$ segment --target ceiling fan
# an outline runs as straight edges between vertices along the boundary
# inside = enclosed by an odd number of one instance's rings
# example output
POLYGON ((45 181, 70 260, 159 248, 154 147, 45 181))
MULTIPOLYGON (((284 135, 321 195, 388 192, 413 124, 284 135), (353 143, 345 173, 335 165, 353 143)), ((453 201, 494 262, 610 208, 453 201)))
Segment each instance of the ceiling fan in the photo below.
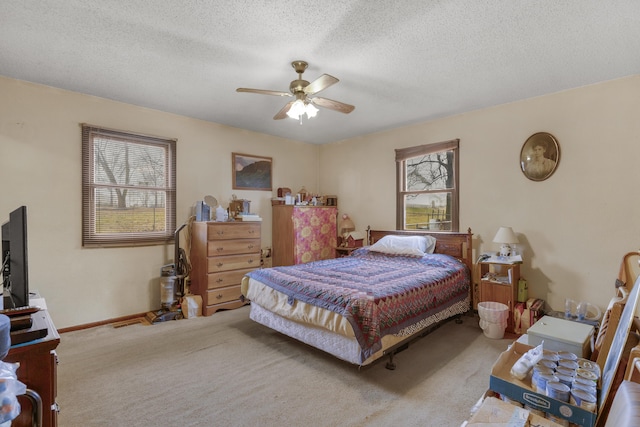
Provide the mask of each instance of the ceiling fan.
POLYGON ((338 79, 328 74, 324 74, 311 83, 302 79, 302 75, 308 66, 308 62, 297 60, 290 63, 298 75, 298 79, 292 81, 289 88, 290 92, 285 92, 259 89, 241 88, 236 89, 237 92, 244 92, 280 96, 295 97, 295 99, 286 104, 274 117, 275 120, 283 119, 289 117, 301 120, 302 115, 306 113, 308 118, 314 117, 318 110, 315 106, 323 107, 336 111, 347 114, 354 110, 355 106, 330 99, 312 96, 338 82, 338 79))

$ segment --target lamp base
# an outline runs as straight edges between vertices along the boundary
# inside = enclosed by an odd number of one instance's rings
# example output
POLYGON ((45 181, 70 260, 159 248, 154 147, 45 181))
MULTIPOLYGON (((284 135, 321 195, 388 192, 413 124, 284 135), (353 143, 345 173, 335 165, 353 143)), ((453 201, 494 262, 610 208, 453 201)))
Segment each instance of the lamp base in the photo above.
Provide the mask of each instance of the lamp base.
POLYGON ((512 249, 509 244, 502 244, 501 246, 499 255, 503 257, 506 257, 511 256, 512 249))

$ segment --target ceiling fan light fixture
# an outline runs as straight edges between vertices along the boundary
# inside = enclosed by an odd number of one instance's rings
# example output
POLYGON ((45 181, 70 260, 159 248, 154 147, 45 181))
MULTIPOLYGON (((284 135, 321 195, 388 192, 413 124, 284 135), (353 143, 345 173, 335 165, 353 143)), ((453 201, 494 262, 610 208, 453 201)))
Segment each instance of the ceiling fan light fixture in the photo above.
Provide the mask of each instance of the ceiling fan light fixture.
POLYGON ((289 110, 286 114, 291 118, 298 120, 305 112, 305 105, 303 101, 299 99, 298 98, 291 106, 289 110))
POLYGON ((298 99, 291 106, 289 110, 286 114, 291 118, 296 120, 300 120, 303 115, 306 114, 308 119, 316 116, 319 110, 314 106, 311 103, 298 99))
POLYGON ((313 105, 311 103, 307 103, 306 106, 305 111, 307 115, 308 118, 312 118, 316 116, 319 110, 313 105))

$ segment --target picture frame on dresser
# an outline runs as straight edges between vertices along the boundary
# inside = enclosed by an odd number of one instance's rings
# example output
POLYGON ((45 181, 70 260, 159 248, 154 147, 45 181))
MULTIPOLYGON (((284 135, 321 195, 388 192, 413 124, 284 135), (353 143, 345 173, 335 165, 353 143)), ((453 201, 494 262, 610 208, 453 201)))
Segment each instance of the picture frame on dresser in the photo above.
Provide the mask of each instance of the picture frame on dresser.
POLYGON ((272 158, 261 156, 236 153, 232 153, 232 189, 257 190, 272 191, 272 158))

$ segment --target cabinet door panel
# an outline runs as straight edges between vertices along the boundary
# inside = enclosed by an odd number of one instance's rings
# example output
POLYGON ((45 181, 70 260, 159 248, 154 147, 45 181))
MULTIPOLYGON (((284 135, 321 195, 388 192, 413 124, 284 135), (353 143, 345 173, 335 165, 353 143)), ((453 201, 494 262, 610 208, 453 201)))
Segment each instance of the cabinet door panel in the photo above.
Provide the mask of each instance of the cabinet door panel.
POLYGON ((513 332, 513 328, 514 324, 513 319, 513 312, 514 302, 512 288, 511 284, 504 284, 482 280, 480 284, 480 290, 479 301, 482 302, 489 301, 498 302, 506 305, 509 309, 508 322, 506 330, 509 332, 513 332))
POLYGON ((335 252, 333 248, 337 246, 336 222, 337 212, 337 208, 331 207, 320 208, 306 207, 296 207, 293 212, 292 217, 294 232, 294 263, 297 264, 333 258, 335 257, 335 252))

